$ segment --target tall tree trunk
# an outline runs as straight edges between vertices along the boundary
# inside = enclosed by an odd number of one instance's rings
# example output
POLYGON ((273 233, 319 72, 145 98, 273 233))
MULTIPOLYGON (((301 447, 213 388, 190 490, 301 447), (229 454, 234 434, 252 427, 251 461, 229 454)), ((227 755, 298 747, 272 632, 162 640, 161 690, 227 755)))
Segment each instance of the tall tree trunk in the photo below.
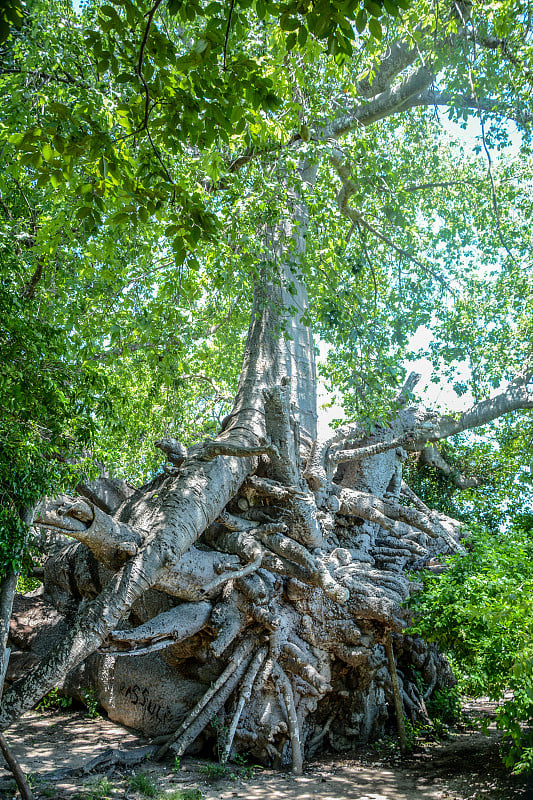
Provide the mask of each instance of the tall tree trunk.
POLYGON ((285 184, 290 215, 265 228, 264 235, 264 263, 255 285, 251 321, 235 403, 225 427, 227 431, 265 436, 263 391, 277 385, 286 377, 290 383, 290 398, 292 409, 300 429, 300 435, 308 449, 316 438, 317 422, 316 373, 313 333, 305 320, 308 309, 308 295, 301 274, 305 252, 309 216, 302 189, 312 187, 316 181, 317 167, 303 162, 298 167, 297 179, 292 182, 301 189, 290 188, 286 172, 280 176, 280 184, 285 184))

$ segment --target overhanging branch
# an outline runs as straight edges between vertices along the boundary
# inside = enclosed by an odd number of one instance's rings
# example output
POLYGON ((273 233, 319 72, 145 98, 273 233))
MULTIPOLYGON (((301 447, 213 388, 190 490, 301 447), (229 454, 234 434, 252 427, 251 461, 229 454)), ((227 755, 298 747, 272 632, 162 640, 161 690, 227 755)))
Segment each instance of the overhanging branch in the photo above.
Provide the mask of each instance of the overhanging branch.
POLYGON ((510 383, 506 390, 494 397, 485 399, 463 413, 454 416, 446 415, 435 420, 431 428, 425 436, 406 446, 407 450, 416 451, 422 450, 426 445, 468 430, 485 425, 498 418, 513 411, 522 410, 533 408, 533 392, 528 391, 526 382, 528 378, 523 376, 518 379, 520 383, 514 381, 510 383))

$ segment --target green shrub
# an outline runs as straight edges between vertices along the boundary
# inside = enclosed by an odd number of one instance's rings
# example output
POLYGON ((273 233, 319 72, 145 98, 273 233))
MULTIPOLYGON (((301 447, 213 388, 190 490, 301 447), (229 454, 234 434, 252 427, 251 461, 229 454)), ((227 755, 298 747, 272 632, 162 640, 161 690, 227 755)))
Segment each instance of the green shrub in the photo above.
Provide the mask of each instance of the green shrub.
POLYGON ((94 689, 85 689, 82 693, 82 697, 83 701, 87 708, 87 716, 92 719, 96 719, 100 716, 99 709, 99 704, 98 699, 96 693, 94 689))
POLYGON ((111 800, 114 794, 114 790, 113 786, 107 777, 103 777, 94 783, 86 787, 83 792, 78 795, 79 800, 111 800))
POLYGON ((55 687, 42 698, 36 706, 36 710, 55 710, 67 708, 72 705, 72 698, 60 695, 58 687, 55 687))
MULTIPOLYGON (((487 694, 497 701, 509 690, 513 695, 497 711, 497 724, 504 734, 505 749, 504 762, 516 772, 532 771, 533 767, 533 733, 524 727, 533 720, 533 583, 533 517, 522 517, 510 531, 493 536, 481 530, 473 530, 470 552, 448 558, 448 569, 441 575, 424 574, 424 591, 412 596, 409 603, 415 618, 411 631, 439 644, 448 654, 459 682, 459 691, 477 696, 487 694)), ((437 694, 434 701, 444 713, 453 712, 452 698, 437 694)))
POLYGON ((461 714, 461 697, 457 685, 436 690, 431 698, 427 703, 428 713, 432 720, 439 720, 446 724, 451 724, 459 720, 461 714))

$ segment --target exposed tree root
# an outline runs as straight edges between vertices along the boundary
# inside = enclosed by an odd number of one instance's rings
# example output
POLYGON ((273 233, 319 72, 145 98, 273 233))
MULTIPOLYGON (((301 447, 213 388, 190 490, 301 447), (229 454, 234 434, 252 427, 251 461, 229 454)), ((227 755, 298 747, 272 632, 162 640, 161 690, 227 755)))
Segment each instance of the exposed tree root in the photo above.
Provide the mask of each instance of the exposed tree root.
POLYGON ((216 712, 227 698, 232 691, 227 692, 228 686, 234 687, 246 668, 253 645, 252 639, 247 639, 235 650, 226 668, 212 686, 194 707, 178 729, 157 752, 156 757, 159 761, 172 745, 178 755, 182 754, 216 712), (206 707, 208 714, 203 726, 199 727, 199 720, 203 721, 206 714, 206 707))
POLYGON ((300 728, 297 715, 293 689, 289 679, 281 667, 275 663, 273 673, 276 682, 276 686, 283 699, 287 720, 290 741, 292 753, 292 770, 294 774, 298 775, 302 774, 303 768, 303 760, 300 733, 300 728))
MULTIPOLYGON (((424 719, 426 698, 451 679, 444 659, 419 639, 400 635, 408 617, 402 605, 414 587, 408 571, 440 551, 458 548, 459 523, 430 509, 401 481, 402 447, 425 426, 432 431, 439 421, 407 408, 399 411, 398 424, 365 437, 358 427, 346 428, 313 447, 303 474, 287 383, 265 394, 265 437, 240 449, 227 441, 190 448, 175 477, 160 475, 109 515, 101 509, 94 487, 92 499, 61 498, 41 506, 38 522, 78 540, 53 551, 44 566, 45 601, 68 614, 78 605, 78 618, 60 646, 61 657, 45 656, 33 675, 23 677, 2 710, 7 721, 28 688, 36 694, 98 647, 99 651, 64 686, 92 685, 112 718, 165 737, 156 754, 160 759, 170 748, 179 755, 191 748, 216 715, 225 734, 218 747, 224 761, 245 748, 258 760, 280 763, 290 759, 294 772, 301 772, 304 755, 327 743, 339 750, 379 734, 388 717, 392 686, 385 646, 390 631, 395 631, 398 689, 408 716, 424 719), (212 486, 214 495, 206 513, 204 498, 212 486), (422 694, 414 683, 416 673, 424 678, 422 694), (353 449, 363 457, 345 460, 353 449)), ((182 458, 175 445, 163 451, 182 458)), ((35 659, 43 657, 35 638, 35 659)))
POLYGON ((223 764, 227 761, 231 753, 233 742, 239 721, 245 705, 249 700, 257 674, 263 663, 267 654, 267 648, 260 648, 253 657, 251 662, 245 675, 240 689, 238 702, 229 727, 227 738, 221 758, 223 764))

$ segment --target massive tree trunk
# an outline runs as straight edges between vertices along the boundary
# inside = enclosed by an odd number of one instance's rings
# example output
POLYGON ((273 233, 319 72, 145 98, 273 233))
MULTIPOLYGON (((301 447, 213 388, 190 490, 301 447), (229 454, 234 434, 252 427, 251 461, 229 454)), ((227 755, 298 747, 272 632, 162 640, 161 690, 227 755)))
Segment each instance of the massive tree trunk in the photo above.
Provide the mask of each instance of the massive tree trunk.
POLYGON ((1 713, 2 729, 57 684, 79 697, 90 688, 112 718, 150 734, 170 735, 160 754, 170 746, 179 754, 219 737, 224 757, 243 749, 265 762, 291 762, 297 772, 303 759, 326 745, 343 750, 380 733, 394 704, 385 646, 391 631, 395 642, 399 685, 406 713, 413 717, 426 713, 416 674, 422 673, 428 695, 452 678, 444 659, 423 641, 400 635, 408 619, 402 605, 412 588, 407 572, 434 554, 461 548, 457 522, 429 510, 401 480, 406 449, 415 449, 509 409, 533 405, 524 380, 514 383, 500 399, 479 405, 458 420, 437 419, 423 410, 405 406, 400 392, 391 425, 368 435, 356 426, 335 431, 327 440, 317 440, 313 341, 302 319, 307 301, 295 258, 304 242, 305 208, 301 197, 293 197, 298 226, 288 219, 265 234, 271 260, 259 279, 236 404, 218 437, 188 449, 169 439, 159 443, 173 465, 110 510, 110 479, 83 489, 86 498, 61 498, 42 504, 35 523, 73 537, 57 544, 44 565, 44 595, 19 601, 18 619, 50 620, 27 635, 15 624, 13 643, 30 650, 35 667, 6 691, 1 713), (44 655, 43 636, 58 644, 44 655))
MULTIPOLYGON (((414 587, 407 574, 434 554, 460 549, 458 523, 427 508, 402 481, 402 463, 408 450, 419 450, 461 430, 483 424, 506 410, 533 406, 525 378, 513 384, 499 399, 482 403, 458 419, 439 419, 423 410, 406 406, 403 392, 395 399, 390 425, 369 434, 355 424, 317 440, 314 345, 306 320, 307 297, 299 266, 305 250, 307 212, 302 187, 315 181, 316 167, 301 162, 297 181, 283 174, 290 213, 263 230, 264 260, 257 279, 252 317, 235 404, 217 438, 184 449, 177 441, 163 440, 159 444, 171 463, 147 485, 128 496, 108 479, 84 489, 82 498, 63 497, 41 504, 34 523, 70 537, 48 554, 44 567, 44 594, 19 600, 13 633, 13 672, 32 661, 33 667, 6 690, 0 711, 1 731, 57 684, 75 695, 91 689, 112 718, 151 734, 168 735, 160 755, 171 746, 178 755, 217 738, 224 757, 243 749, 264 762, 291 763, 298 772, 304 759, 326 745, 342 750, 380 734, 394 704, 385 644, 393 637, 399 688, 405 712, 414 718, 425 713, 424 699, 452 678, 444 658, 422 641, 401 634, 408 620, 402 604, 414 587), (21 622, 32 617, 44 623, 28 632, 21 622), (47 653, 43 636, 58 643, 47 653), (426 689, 422 697, 418 677, 421 673, 426 689)), ((427 62, 393 85, 394 79, 416 59, 409 45, 400 43, 377 69, 372 88, 360 86, 364 101, 315 134, 324 141, 408 108, 426 95, 435 73, 427 62)), ((343 183, 338 199, 340 210, 351 218, 361 220, 347 204, 354 188, 340 151, 331 158, 343 183)))

